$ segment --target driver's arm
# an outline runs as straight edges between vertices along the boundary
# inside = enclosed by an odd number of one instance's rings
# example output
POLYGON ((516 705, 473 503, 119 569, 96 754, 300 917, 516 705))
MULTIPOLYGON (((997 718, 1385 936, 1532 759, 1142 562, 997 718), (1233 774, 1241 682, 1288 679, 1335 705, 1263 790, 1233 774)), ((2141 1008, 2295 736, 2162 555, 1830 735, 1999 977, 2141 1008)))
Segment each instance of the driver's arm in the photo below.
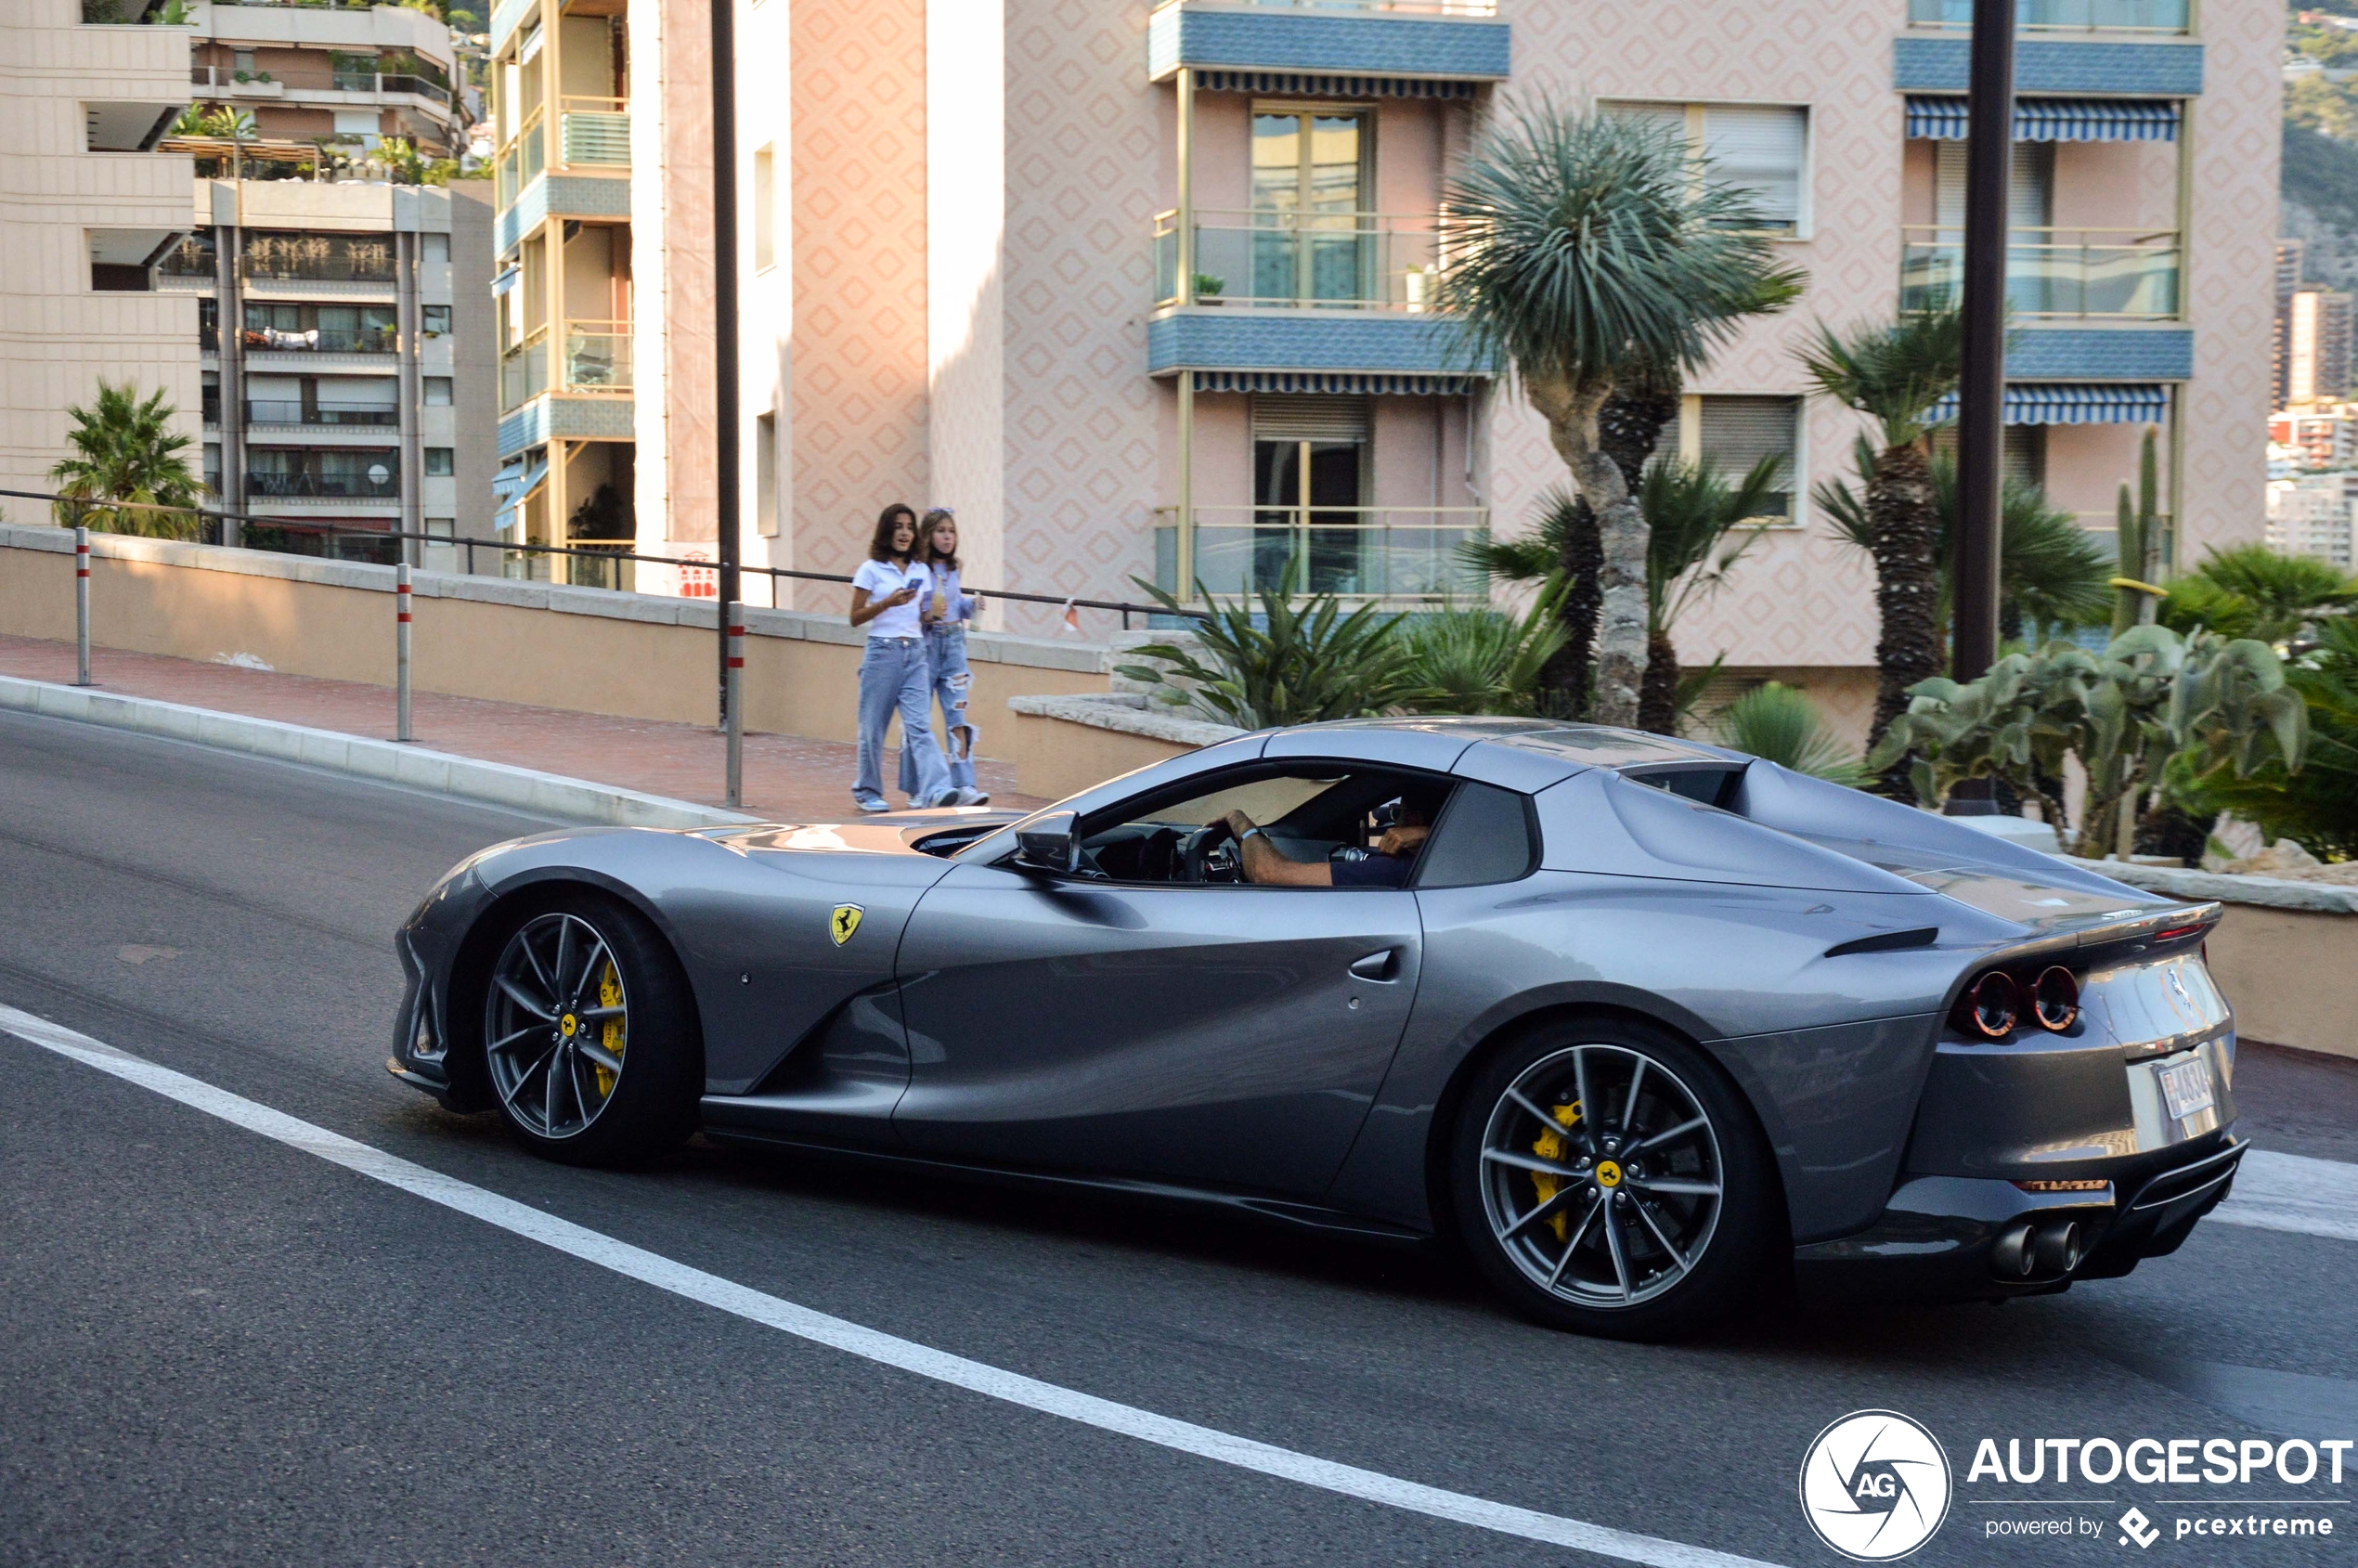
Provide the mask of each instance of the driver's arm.
POLYGON ((1328 862, 1299 862, 1285 855, 1242 810, 1230 810, 1222 820, 1237 840, 1240 868, 1245 879, 1255 886, 1332 887, 1332 874, 1328 862))

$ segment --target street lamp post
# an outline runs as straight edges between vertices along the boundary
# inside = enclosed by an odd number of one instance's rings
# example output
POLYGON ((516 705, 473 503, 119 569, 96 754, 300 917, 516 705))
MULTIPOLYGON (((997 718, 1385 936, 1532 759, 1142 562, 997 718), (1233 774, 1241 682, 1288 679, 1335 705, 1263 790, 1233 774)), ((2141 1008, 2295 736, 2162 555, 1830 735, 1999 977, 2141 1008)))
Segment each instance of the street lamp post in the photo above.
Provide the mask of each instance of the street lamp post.
POLYGON ((1959 514, 1954 543, 1952 667, 1959 681, 1978 679, 1996 660, 1998 635, 2007 262, 2009 245, 2015 16, 2016 0, 1975 0, 1970 59, 1967 178, 1963 288, 1963 371, 1959 395, 1959 514))
MULTIPOLYGON (((740 473, 739 300, 735 105, 734 0, 711 0, 710 20, 713 126, 713 171, 717 524, 719 712, 731 758, 738 755, 742 732, 741 695, 731 678, 732 650, 730 624, 742 602, 740 579, 740 473)), ((727 805, 742 805, 737 771, 727 768, 727 805)))

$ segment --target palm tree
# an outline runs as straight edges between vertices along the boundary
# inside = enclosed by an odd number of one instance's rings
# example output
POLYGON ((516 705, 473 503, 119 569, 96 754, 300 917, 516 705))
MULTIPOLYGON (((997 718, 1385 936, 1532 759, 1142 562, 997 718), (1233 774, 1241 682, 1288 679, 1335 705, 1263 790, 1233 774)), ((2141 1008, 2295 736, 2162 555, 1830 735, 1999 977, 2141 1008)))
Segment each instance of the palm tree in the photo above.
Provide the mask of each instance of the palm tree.
POLYGON ((1640 506, 1649 526, 1649 657, 1642 683, 1639 727, 1658 733, 1675 733, 1680 675, 1671 628, 1685 612, 1723 587, 1733 566, 1759 538, 1768 499, 1782 481, 1784 459, 1770 455, 1732 485, 1710 467, 1673 459, 1657 461, 1645 471, 1640 486, 1640 506))
POLYGON ((2172 581, 2159 609, 2159 620, 2176 630, 2191 631, 2197 624, 2228 638, 2253 638, 2274 644, 2291 644, 2313 623, 2358 606, 2358 581, 2311 557, 2281 554, 2257 543, 2209 552, 2200 566, 2172 581))
MULTIPOLYGON (((1937 614, 1937 516, 1926 447, 1936 405, 1956 390, 1962 374, 1962 312, 1948 308, 1906 315, 1894 324, 1862 326, 1843 337, 1820 324, 1816 345, 1802 356, 1805 368, 1820 390, 1872 419, 1884 443, 1865 484, 1864 510, 1870 548, 1878 569, 1879 680, 1870 746, 1909 705, 1908 688, 1942 672, 1946 645, 1937 614)), ((1901 762, 1898 787, 1906 788, 1901 762)))
POLYGON ((198 520, 193 512, 149 510, 153 507, 195 508, 202 491, 184 455, 193 444, 190 437, 168 428, 175 411, 160 389, 141 402, 132 385, 114 386, 101 379, 92 408, 68 407, 73 424, 67 440, 76 454, 55 463, 48 475, 63 500, 54 504, 54 514, 62 525, 79 523, 97 530, 170 538, 194 538, 198 520))
MULTIPOLYGON (((2105 623, 2111 603, 2113 565, 2071 513, 2052 507, 2038 486, 2010 475, 2002 489, 2001 628, 2007 641, 2040 643, 2052 634, 2105 623)), ((1935 556, 1938 577, 1937 623, 1945 628, 1950 616, 1954 530, 1959 511, 1959 471, 1952 456, 1936 452, 1927 467, 1937 516, 1935 556)), ((1817 506, 1849 542, 1872 555, 1872 531, 1864 501, 1846 480, 1823 481, 1812 490, 1817 506)), ((1854 464, 1862 480, 1872 480, 1879 453, 1863 436, 1854 447, 1854 464)))
POLYGON ((1799 292, 1800 274, 1778 265, 1748 194, 1703 177, 1677 133, 1623 116, 1569 113, 1542 99, 1492 129, 1451 181, 1445 200, 1454 227, 1451 265, 1443 272, 1436 304, 1462 317, 1471 354, 1509 365, 1597 520, 1600 542, 1595 718, 1609 724, 1637 720, 1646 651, 1646 525, 1627 476, 1601 445, 1600 414, 1614 392, 1639 384, 1664 385, 1702 362, 1743 317, 1782 307, 1799 292))

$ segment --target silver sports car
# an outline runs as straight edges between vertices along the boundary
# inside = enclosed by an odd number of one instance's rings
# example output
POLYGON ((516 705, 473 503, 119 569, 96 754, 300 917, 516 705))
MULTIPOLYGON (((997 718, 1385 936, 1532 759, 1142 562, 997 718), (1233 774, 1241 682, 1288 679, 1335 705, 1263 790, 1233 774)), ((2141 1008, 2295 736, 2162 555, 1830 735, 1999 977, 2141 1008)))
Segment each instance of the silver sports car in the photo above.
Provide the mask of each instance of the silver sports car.
POLYGON ((1767 1278, 1834 1294, 1998 1299, 2117 1275, 2177 1248, 2235 1175, 2234 1021, 2202 959, 2219 907, 2178 905, 1961 824, 1723 750, 1631 732, 1497 719, 1353 721, 1255 733, 1148 767, 1034 813, 930 812, 822 825, 556 832, 488 849, 450 872, 398 934, 408 986, 390 1069, 457 1110, 496 1109, 529 1147, 570 1162, 639 1161, 685 1137, 823 1148, 930 1169, 1203 1203, 1380 1240, 1451 1239, 1518 1308, 1549 1324, 1624 1337, 1670 1335, 1722 1314, 1767 1278))

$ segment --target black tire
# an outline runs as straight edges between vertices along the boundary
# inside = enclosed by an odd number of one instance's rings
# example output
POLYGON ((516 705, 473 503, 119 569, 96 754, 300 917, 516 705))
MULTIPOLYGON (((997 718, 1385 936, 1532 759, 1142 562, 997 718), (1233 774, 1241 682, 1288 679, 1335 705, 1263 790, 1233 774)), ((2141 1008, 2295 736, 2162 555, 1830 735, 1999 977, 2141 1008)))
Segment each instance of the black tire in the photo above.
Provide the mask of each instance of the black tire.
POLYGON ((1696 1047, 1666 1030, 1629 1019, 1600 1018, 1553 1021, 1512 1041, 1477 1068, 1458 1107, 1448 1166, 1451 1208, 1462 1243, 1487 1281, 1522 1313, 1547 1326, 1610 1338, 1656 1341, 1689 1334, 1725 1316, 1761 1287, 1783 1234, 1782 1207, 1771 1160, 1748 1106, 1722 1071, 1696 1047), (1588 1095, 1601 1102, 1602 1118, 1589 1117, 1588 1095))
POLYGON ((704 1072, 697 1015, 686 977, 667 943, 643 916, 609 895, 569 888, 518 913, 492 946, 481 998, 485 1074, 501 1118, 520 1142, 541 1157, 566 1163, 601 1166, 639 1164, 667 1152, 694 1131, 704 1072))

